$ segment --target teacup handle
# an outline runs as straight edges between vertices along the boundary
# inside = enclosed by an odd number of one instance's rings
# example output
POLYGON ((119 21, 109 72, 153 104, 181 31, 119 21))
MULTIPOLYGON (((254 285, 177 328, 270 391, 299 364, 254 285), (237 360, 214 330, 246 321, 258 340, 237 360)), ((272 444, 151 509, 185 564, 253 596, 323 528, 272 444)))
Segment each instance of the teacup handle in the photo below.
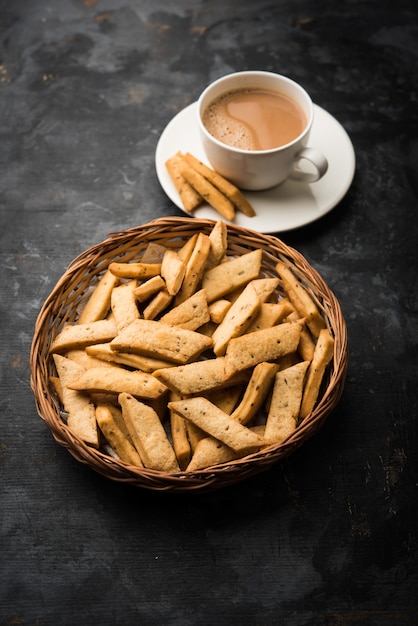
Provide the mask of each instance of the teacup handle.
POLYGON ((315 149, 307 147, 302 149, 296 154, 295 158, 294 169, 291 175, 291 178, 298 181, 311 183, 317 181, 324 176, 328 168, 328 162, 324 155, 315 149), (297 168, 297 164, 304 159, 308 160, 314 167, 316 171, 315 173, 309 173, 297 168))

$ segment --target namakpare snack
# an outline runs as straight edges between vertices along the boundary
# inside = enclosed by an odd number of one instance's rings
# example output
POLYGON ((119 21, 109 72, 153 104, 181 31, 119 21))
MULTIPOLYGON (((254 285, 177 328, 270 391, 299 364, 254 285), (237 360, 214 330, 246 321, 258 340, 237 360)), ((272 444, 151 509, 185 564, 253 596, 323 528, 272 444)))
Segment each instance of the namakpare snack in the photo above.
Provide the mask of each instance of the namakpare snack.
POLYGON ((305 286, 281 260, 277 260, 277 276, 265 276, 262 269, 263 251, 259 248, 234 257, 228 256, 228 236, 226 224, 220 221, 215 223, 209 235, 201 233, 193 235, 178 249, 150 244, 138 258, 125 263, 120 259, 113 259, 88 294, 75 323, 65 326, 52 342, 50 350, 57 371, 50 380, 59 398, 70 429, 83 442, 134 466, 167 473, 198 471, 217 464, 231 462, 285 440, 315 408, 326 370, 333 358, 334 340, 317 305, 305 286))
POLYGON ((224 177, 203 163, 190 153, 178 152, 166 161, 166 168, 179 194, 186 212, 191 213, 205 201, 210 205, 224 218, 230 221, 234 219, 237 210, 249 217, 255 216, 255 212, 252 206, 239 189, 224 177))

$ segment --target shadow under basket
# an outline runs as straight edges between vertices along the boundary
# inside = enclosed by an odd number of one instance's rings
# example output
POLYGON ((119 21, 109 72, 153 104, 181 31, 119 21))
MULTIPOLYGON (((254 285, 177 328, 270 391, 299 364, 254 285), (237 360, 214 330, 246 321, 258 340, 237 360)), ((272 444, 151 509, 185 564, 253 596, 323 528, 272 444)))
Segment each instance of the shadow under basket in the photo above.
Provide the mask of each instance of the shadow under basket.
POLYGON ((43 305, 36 322, 30 357, 31 383, 39 416, 45 421, 57 443, 65 447, 75 459, 110 479, 153 490, 176 492, 196 492, 211 491, 236 483, 265 470, 290 455, 319 430, 339 401, 342 393, 348 365, 347 334, 346 326, 339 303, 320 275, 308 263, 302 255, 275 237, 228 224, 228 256, 235 257, 259 248, 263 249, 262 275, 278 277, 275 268, 279 260, 291 269, 317 304, 334 339, 334 354, 325 374, 318 399, 313 411, 299 424, 294 432, 279 444, 273 445, 240 459, 192 472, 166 473, 127 464, 99 449, 88 446, 69 429, 63 418, 63 409, 49 378, 57 373, 49 347, 65 325, 77 321, 77 311, 86 298, 86 294, 112 261, 127 262, 138 259, 151 241, 177 250, 196 232, 210 234, 215 221, 172 217, 157 219, 147 224, 111 234, 107 239, 85 251, 73 260, 43 305))

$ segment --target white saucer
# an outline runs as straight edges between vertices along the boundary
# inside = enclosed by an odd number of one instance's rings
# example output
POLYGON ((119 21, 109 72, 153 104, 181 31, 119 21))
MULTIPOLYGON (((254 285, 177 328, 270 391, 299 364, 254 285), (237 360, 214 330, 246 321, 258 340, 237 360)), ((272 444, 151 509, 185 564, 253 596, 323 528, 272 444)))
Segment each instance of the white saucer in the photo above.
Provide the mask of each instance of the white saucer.
MULTIPOLYGON (((303 183, 289 180, 273 189, 262 191, 246 191, 245 195, 254 207, 257 216, 250 218, 237 211, 234 223, 240 226, 264 233, 274 233, 291 230, 308 224, 322 217, 336 206, 344 196, 350 187, 355 172, 355 153, 349 136, 337 120, 321 107, 315 105, 315 117, 308 144, 318 149, 325 155, 329 163, 328 171, 321 180, 314 183, 303 183)), ((178 151, 191 153, 205 163, 209 165, 199 138, 196 117, 197 102, 194 102, 181 111, 168 123, 159 140, 156 150, 155 161, 157 174, 160 184, 168 196, 177 207, 184 211, 180 197, 165 167, 166 160, 178 151)), ((207 204, 203 204, 193 212, 193 216, 200 218, 220 219, 219 214, 207 204)))

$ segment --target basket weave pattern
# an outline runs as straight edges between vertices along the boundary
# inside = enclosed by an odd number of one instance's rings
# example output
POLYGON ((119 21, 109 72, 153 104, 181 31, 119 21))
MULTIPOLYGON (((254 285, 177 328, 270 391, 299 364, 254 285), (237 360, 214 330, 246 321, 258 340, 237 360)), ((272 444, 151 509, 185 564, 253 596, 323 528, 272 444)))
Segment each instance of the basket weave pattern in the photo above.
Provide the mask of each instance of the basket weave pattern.
POLYGON ((340 306, 336 298, 322 278, 308 263, 302 255, 275 237, 258 233, 233 225, 228 225, 228 255, 238 256, 260 247, 263 251, 263 273, 267 276, 277 276, 275 266, 279 260, 286 264, 301 281, 318 306, 334 339, 334 357, 327 371, 315 409, 286 440, 240 459, 199 471, 170 474, 129 465, 99 450, 91 448, 72 433, 62 417, 62 408, 50 381, 50 376, 56 374, 53 360, 49 353, 51 343, 66 324, 74 322, 92 284, 100 277, 111 261, 127 262, 138 258, 151 241, 178 250, 196 231, 210 234, 214 221, 172 217, 158 219, 145 225, 114 233, 107 239, 76 257, 69 266, 43 305, 36 322, 30 357, 32 387, 39 416, 45 421, 57 443, 67 448, 74 458, 111 479, 150 489, 182 492, 214 490, 237 482, 264 470, 288 456, 319 430, 341 397, 348 365, 347 330, 340 306))

